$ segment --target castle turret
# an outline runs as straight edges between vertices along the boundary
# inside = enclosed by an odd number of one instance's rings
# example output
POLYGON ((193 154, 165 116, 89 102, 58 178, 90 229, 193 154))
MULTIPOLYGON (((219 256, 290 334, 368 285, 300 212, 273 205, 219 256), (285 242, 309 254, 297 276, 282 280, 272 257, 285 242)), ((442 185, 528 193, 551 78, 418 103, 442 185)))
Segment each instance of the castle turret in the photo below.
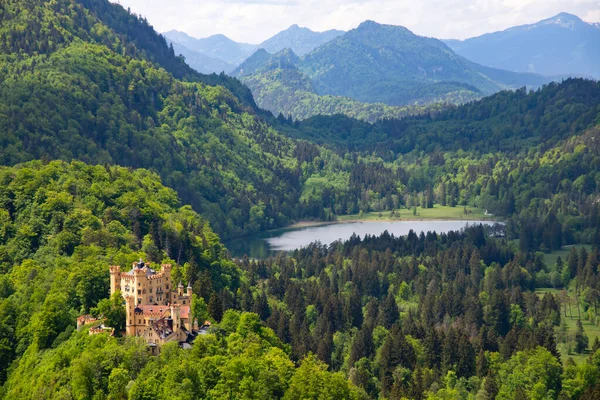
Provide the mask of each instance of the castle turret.
POLYGON ((183 291, 184 287, 181 281, 180 281, 178 285, 177 291, 178 297, 182 297, 183 295, 183 291))
POLYGON ((172 265, 170 264, 163 264, 161 266, 164 278, 164 286, 165 288, 164 292, 165 294, 164 298, 165 304, 171 303, 172 301, 172 292, 173 288, 171 284, 171 277, 172 265))
POLYGON ((190 282, 187 287, 187 295, 189 298, 191 303, 192 293, 193 293, 192 290, 191 282, 190 282))
POLYGON ((179 331, 179 330, 181 326, 181 314, 180 305, 176 304, 172 304, 174 305, 171 305, 171 316, 173 323, 173 331, 175 332, 179 331))
POLYGON ((140 259, 140 263, 134 263, 133 276, 134 274, 134 287, 135 303, 140 304, 145 303, 146 285, 146 269, 144 268, 144 264, 140 259))
POLYGON ((121 275, 120 270, 120 266, 110 266, 110 293, 111 297, 117 290, 120 290, 121 275))
POLYGON ((135 298, 132 296, 125 296, 126 306, 126 335, 135 335, 136 330, 135 329, 135 298))

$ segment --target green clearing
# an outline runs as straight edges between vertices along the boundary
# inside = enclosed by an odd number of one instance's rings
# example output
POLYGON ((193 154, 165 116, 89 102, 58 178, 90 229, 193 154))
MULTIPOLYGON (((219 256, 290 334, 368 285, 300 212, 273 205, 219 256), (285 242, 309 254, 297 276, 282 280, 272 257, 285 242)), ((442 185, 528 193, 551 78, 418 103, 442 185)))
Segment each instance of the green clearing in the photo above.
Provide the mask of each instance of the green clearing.
MULTIPOLYGON (((565 321, 567 328, 567 335, 572 338, 575 334, 578 315, 577 307, 574 301, 574 292, 570 291, 568 293, 571 299, 571 306, 567 308, 567 314, 565 317, 564 307, 561 308, 561 318, 565 321)), ((579 354, 572 352, 569 355, 569 347, 568 343, 561 343, 557 341, 557 346, 562 356, 562 361, 565 362, 571 357, 578 364, 582 363, 589 357, 589 353, 579 354)), ((600 337, 600 327, 589 321, 584 319, 583 309, 582 311, 582 324, 584 329, 584 333, 589 337, 589 344, 588 349, 591 348, 596 337, 600 337)), ((547 293, 558 295, 563 289, 545 288, 541 288, 534 291, 541 297, 547 293)), ((561 327, 556 327, 557 332, 561 327)))
POLYGON ((466 209, 462 206, 455 207, 435 205, 432 209, 416 207, 416 215, 413 214, 413 209, 403 208, 391 211, 363 213, 343 216, 338 216, 337 221, 373 220, 415 221, 424 220, 463 220, 467 221, 480 220, 487 220, 494 221, 494 216, 485 216, 485 210, 479 208, 467 207, 467 214, 463 211, 466 209))
POLYGON ((567 258, 571 250, 574 246, 578 251, 583 247, 585 247, 587 251, 591 251, 591 246, 578 244, 576 245, 571 245, 563 246, 562 250, 558 250, 548 253, 544 253, 544 261, 547 267, 553 267, 555 264, 558 257, 560 256, 564 263, 567 258))

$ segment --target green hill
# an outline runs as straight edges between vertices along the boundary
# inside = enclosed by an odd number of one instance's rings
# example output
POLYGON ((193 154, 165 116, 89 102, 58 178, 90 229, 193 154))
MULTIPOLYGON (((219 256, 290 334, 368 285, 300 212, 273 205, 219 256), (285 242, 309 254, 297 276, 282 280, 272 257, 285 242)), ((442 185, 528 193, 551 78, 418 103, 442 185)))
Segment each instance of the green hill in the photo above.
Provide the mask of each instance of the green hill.
POLYGON ((209 273, 211 290, 234 289, 239 285, 240 272, 226 257, 225 249, 206 221, 188 206, 182 207, 175 192, 163 186, 158 176, 145 170, 136 170, 120 167, 89 166, 79 162, 54 161, 48 164, 36 161, 17 166, 0 168, 0 288, 0 380, 5 381, 10 363, 30 349, 34 352, 57 346, 68 338, 73 331, 76 316, 89 311, 109 292, 107 266, 113 264, 127 265, 141 257, 159 263, 164 260, 172 260, 176 265, 180 279, 184 279, 182 266, 187 265, 185 278, 199 283, 201 274, 209 273))
POLYGON ((34 159, 76 159, 95 164, 115 164, 137 168, 149 168, 159 173, 166 184, 176 189, 184 201, 208 217, 214 228, 225 237, 254 232, 287 224, 294 215, 293 206, 298 200, 299 183, 296 174, 295 144, 270 128, 256 108, 249 90, 235 79, 224 76, 197 74, 170 51, 165 42, 146 22, 128 13, 121 7, 103 0, 63 0, 49 2, 33 1, 2 2, 0 33, 0 125, 2 129, 0 163, 10 165, 34 159))
MULTIPOLYGON (((433 110, 442 106, 391 106, 381 103, 365 103, 354 100, 348 97, 317 94, 309 77, 298 69, 299 59, 292 50, 288 49, 272 55, 263 50, 259 50, 247 60, 236 70, 236 74, 243 75, 240 80, 250 88, 258 105, 263 108, 277 114, 299 120, 303 120, 316 115, 331 115, 340 114, 366 121, 371 122, 386 118, 398 118, 433 110)), ((463 100, 473 99, 469 96, 463 100)), ((438 99, 440 103, 444 100, 438 99)))

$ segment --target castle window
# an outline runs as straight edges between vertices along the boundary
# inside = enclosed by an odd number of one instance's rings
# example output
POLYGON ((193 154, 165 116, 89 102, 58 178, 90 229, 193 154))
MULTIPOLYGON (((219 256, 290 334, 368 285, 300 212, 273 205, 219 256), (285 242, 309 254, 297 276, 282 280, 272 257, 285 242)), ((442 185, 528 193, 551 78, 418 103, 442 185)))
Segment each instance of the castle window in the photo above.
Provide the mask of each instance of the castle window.
POLYGON ((183 300, 183 304, 186 304, 186 302, 187 301, 183 300))
POLYGON ((138 295, 141 295, 141 290, 138 290, 138 295))
POLYGON ((152 292, 152 288, 150 288, 149 291, 150 295, 152 292))

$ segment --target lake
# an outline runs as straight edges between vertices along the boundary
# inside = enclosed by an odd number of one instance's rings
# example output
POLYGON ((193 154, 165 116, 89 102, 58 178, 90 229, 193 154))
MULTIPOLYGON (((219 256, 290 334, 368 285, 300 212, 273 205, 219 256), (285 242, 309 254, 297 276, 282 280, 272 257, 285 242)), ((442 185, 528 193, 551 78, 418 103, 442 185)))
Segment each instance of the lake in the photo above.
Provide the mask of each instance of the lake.
POLYGON ((318 241, 324 244, 330 244, 337 240, 348 240, 354 232, 361 237, 368 235, 379 235, 386 231, 396 236, 407 235, 411 229, 417 233, 432 231, 439 233, 462 229, 468 225, 479 224, 493 224, 493 221, 430 221, 374 221, 339 223, 299 228, 283 229, 273 231, 228 242, 226 246, 233 257, 240 258, 247 254, 250 258, 266 258, 281 251, 291 251, 308 245, 313 242, 318 241))

